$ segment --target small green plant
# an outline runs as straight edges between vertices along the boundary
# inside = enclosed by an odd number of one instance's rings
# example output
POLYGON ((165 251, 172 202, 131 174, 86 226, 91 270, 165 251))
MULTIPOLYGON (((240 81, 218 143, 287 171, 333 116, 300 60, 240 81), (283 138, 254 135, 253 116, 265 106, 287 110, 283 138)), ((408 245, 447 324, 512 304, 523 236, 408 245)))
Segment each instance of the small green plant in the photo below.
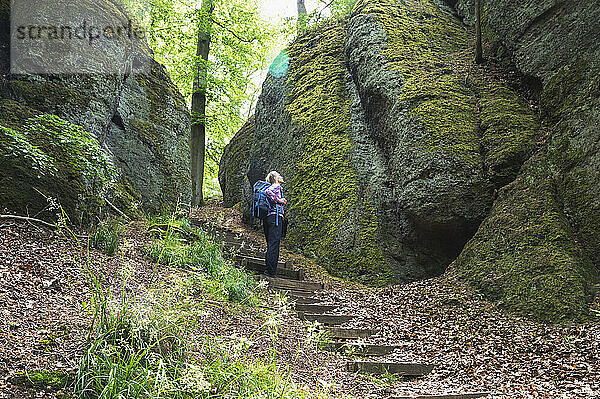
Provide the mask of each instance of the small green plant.
POLYGON ((160 219, 154 220, 150 225, 149 230, 160 237, 152 245, 148 252, 150 257, 158 263, 202 273, 211 281, 204 281, 203 285, 211 292, 232 301, 248 304, 255 303, 254 292, 257 284, 249 273, 235 267, 224 259, 220 247, 204 232, 189 225, 187 220, 171 218, 165 221, 160 219))
POLYGON ((385 370, 385 373, 378 375, 368 375, 368 379, 373 383, 381 387, 386 387, 394 385, 397 382, 402 380, 404 378, 398 374, 392 374, 385 370))
POLYGON ((145 292, 143 298, 133 298, 122 292, 116 295, 102 285, 96 274, 89 273, 91 285, 91 299, 83 305, 91 314, 93 320, 88 339, 88 348, 82 358, 75 385, 74 392, 79 398, 140 398, 157 399, 161 398, 190 399, 228 398, 232 399, 253 398, 325 399, 333 386, 311 389, 296 384, 290 380, 289 370, 276 362, 276 336, 273 341, 272 356, 252 361, 247 351, 253 346, 254 335, 261 336, 266 328, 272 332, 272 327, 267 321, 249 337, 234 335, 227 337, 202 336, 196 342, 188 338, 196 336, 197 324, 204 311, 193 295, 198 273, 190 273, 190 278, 179 276, 145 292))
POLYGON ((70 386, 74 381, 74 375, 66 372, 60 371, 36 370, 32 370, 16 374, 12 379, 11 377, 11 384, 32 388, 40 388, 45 389, 49 387, 52 389, 61 389, 70 386))
POLYGON ((121 239, 125 231, 125 227, 122 225, 122 221, 119 219, 107 218, 107 219, 99 223, 95 231, 92 236, 92 243, 93 247, 102 251, 110 256, 114 255, 121 239))
POLYGON ((169 311, 161 307, 163 301, 136 303, 124 292, 116 299, 109 290, 104 289, 99 279, 90 273, 92 292, 90 302, 83 305, 92 314, 93 320, 88 339, 88 348, 82 358, 75 386, 75 393, 84 398, 91 397, 102 399, 123 397, 132 398, 159 398, 177 381, 185 364, 187 354, 181 319, 174 317, 180 311, 176 307, 169 311))
POLYGON ((306 345, 313 345, 317 348, 322 350, 333 344, 332 333, 323 328, 321 324, 315 321, 316 322, 307 322, 307 332, 306 345))

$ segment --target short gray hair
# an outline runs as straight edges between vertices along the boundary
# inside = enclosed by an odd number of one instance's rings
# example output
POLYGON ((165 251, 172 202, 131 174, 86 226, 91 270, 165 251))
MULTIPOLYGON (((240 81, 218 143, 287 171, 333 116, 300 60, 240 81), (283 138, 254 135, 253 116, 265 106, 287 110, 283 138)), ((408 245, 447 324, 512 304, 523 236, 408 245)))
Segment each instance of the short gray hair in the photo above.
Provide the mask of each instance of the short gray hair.
POLYGON ((266 181, 271 184, 274 184, 280 181, 283 182, 283 179, 279 173, 275 171, 271 171, 265 178, 265 182, 266 181))

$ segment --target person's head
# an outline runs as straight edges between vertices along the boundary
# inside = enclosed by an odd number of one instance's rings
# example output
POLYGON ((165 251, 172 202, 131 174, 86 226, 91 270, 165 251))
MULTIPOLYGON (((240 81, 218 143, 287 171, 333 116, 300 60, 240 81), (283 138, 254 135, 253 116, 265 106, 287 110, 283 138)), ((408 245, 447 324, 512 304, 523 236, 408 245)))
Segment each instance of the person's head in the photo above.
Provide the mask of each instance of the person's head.
POLYGON ((279 183, 284 183, 284 181, 280 174, 279 173, 275 171, 271 171, 266 177, 265 179, 268 183, 272 184, 279 183))

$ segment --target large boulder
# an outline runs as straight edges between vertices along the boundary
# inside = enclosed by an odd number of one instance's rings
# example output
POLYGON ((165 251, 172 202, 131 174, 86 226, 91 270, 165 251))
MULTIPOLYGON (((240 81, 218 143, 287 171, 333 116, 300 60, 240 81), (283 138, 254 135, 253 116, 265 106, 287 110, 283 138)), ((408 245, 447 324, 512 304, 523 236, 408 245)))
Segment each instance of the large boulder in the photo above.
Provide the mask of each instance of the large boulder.
MULTIPOLYGON (((0 94, 4 111, 0 117, 0 125, 18 132, 32 131, 31 119, 45 115, 53 115, 68 123, 79 126, 94 136, 103 153, 107 155, 117 174, 112 190, 103 194, 107 200, 111 200, 126 213, 135 214, 143 209, 154 213, 174 206, 179 199, 186 201, 190 198, 191 186, 189 176, 189 137, 190 115, 183 98, 169 77, 164 67, 153 60, 146 42, 140 40, 130 51, 133 58, 128 62, 110 64, 114 55, 109 51, 102 58, 88 59, 89 63, 105 63, 118 69, 108 69, 106 73, 4 74, 1 79, 0 94), (18 113, 30 115, 17 123, 12 118, 18 113), (145 68, 136 69, 131 65, 145 63, 145 68)), ((128 17, 117 1, 104 0, 99 2, 77 2, 76 7, 84 14, 90 10, 99 21, 127 21, 128 17)), ((52 196, 63 202, 70 202, 57 186, 43 187, 42 194, 23 196, 20 202, 14 196, 9 203, 2 198, 1 202, 14 210, 27 210, 36 213, 35 207, 43 203, 43 196, 52 196)), ((20 62, 41 62, 46 54, 33 45, 32 50, 18 53, 20 62)), ((9 2, 2 1, 0 15, 2 27, 9 26, 9 2)), ((53 6, 51 2, 44 2, 39 5, 38 15, 52 15, 52 11, 43 9, 53 6)), ((19 180, 3 181, 3 193, 10 191, 19 180)), ((1 34, 0 52, 9 47, 8 36, 1 34)), ((63 62, 82 62, 72 58, 63 62)), ((3 59, 2 70, 7 69, 3 59)), ((49 148, 40 148, 46 152, 49 148)))
MULTIPOLYGON (((281 74, 282 56, 278 57, 278 71, 267 76, 256 110, 256 126, 247 149, 249 160, 235 160, 246 169, 246 178, 236 180, 247 186, 272 169, 281 171, 286 181, 286 195, 289 199, 290 244, 316 258, 334 274, 372 284, 419 279, 442 273, 452 261, 459 276, 490 298, 516 312, 545 321, 577 320, 585 317, 599 276, 600 214, 600 55, 597 34, 600 30, 600 8, 596 2, 484 2, 484 51, 490 62, 480 66, 473 65, 472 36, 472 0, 445 2, 429 0, 360 0, 348 19, 321 25, 299 37, 288 48, 289 72, 281 74)), ((247 204, 245 192, 228 184, 222 190, 232 194, 228 202, 247 204)), ((225 171, 232 163, 227 152, 221 166, 225 171)))
MULTIPOLYGON (((600 262, 600 122, 600 43, 597 39, 600 28, 600 4, 596 1, 569 2, 565 1, 526 2, 496 1, 484 3, 484 28, 488 33, 489 49, 502 49, 503 55, 535 84, 548 137, 546 144, 524 169, 515 184, 505 189, 488 218, 456 262, 460 275, 491 298, 500 300, 510 308, 548 320, 583 318, 587 311, 587 304, 593 297, 592 284, 597 281, 600 262)), ((473 22, 473 2, 460 0, 456 7, 467 23, 473 22)))
POLYGON ((515 179, 521 166, 534 150, 539 128, 537 117, 527 102, 521 98, 512 83, 471 67, 470 38, 464 26, 449 9, 429 0, 372 0, 358 2, 350 18, 320 26, 298 38, 287 50, 290 61, 289 72, 284 77, 268 76, 256 109, 256 125, 250 151, 247 178, 251 184, 272 168, 284 174, 289 199, 290 241, 295 247, 315 256, 334 274, 376 285, 396 281, 409 281, 441 274, 475 232, 490 210, 496 190, 515 179))
POLYGON ((224 206, 231 207, 240 202, 250 191, 248 180, 246 174, 248 170, 250 145, 253 139, 255 127, 255 118, 251 117, 224 148, 223 155, 220 161, 218 177, 220 185, 222 189, 224 206))

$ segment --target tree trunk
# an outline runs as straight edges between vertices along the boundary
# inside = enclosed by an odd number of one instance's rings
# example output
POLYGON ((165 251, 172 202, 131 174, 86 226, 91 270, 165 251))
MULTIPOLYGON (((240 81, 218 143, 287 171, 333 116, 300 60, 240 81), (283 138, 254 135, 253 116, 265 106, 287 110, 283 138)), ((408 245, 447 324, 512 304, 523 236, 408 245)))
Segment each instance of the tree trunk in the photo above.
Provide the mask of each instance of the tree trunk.
POLYGON ((201 19, 199 25, 196 57, 196 63, 194 71, 193 91, 192 96, 191 113, 192 117, 190 142, 191 160, 192 196, 192 206, 200 206, 204 204, 203 197, 203 185, 205 154, 206 120, 206 100, 208 55, 210 46, 211 34, 211 15, 214 9, 213 0, 202 0, 201 19))
POLYGON ((299 34, 305 29, 307 21, 307 13, 304 0, 297 0, 298 19, 297 24, 297 30, 299 34))
POLYGON ((476 36, 475 59, 475 63, 479 64, 484 61, 482 51, 482 43, 481 20, 481 7, 482 9, 481 2, 483 0, 475 0, 475 22, 476 36))

